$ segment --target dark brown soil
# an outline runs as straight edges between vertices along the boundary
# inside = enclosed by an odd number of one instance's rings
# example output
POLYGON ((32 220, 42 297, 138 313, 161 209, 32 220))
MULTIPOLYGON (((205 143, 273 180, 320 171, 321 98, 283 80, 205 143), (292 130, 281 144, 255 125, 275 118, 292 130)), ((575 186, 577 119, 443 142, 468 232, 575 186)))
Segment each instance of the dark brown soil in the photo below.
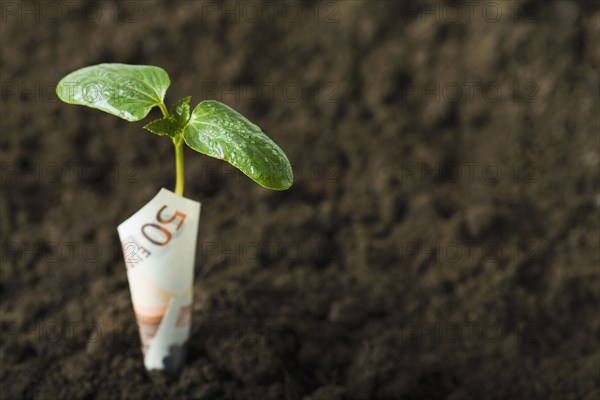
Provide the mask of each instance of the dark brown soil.
POLYGON ((599 297, 599 9, 593 1, 499 2, 455 5, 434 2, 422 7, 402 1, 269 3, 172 2, 151 0, 140 2, 3 2, 1 31, 2 269, 0 288, 2 294, 1 399, 184 398, 217 399, 600 399, 599 297), (116 228, 160 189, 174 186, 173 153, 168 141, 142 130, 143 123, 129 123, 95 110, 61 104, 54 95, 55 83, 68 72, 100 61, 159 65, 170 73, 169 104, 190 93, 194 105, 204 97, 225 101, 262 127, 289 154, 297 179, 289 192, 266 191, 223 163, 186 151, 186 196, 202 202, 192 333, 185 370, 173 380, 145 373, 116 228))

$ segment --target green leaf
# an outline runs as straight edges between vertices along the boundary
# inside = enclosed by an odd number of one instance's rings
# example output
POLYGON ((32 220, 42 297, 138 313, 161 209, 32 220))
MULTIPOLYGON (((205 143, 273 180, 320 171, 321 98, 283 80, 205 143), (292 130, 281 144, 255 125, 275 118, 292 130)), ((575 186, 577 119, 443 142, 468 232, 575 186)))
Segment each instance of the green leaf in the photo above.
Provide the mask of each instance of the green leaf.
POLYGON ((163 103, 166 91, 170 84, 170 80, 167 73, 159 67, 150 66, 119 64, 101 64, 93 66, 86 67, 73 72, 64 77, 57 86, 56 91, 59 98, 66 103, 82 105, 101 110, 129 121, 137 121, 146 117, 152 108, 163 103))
POLYGON ((194 109, 188 124, 183 133, 184 140, 189 147, 206 155, 227 161, 256 182, 269 189, 282 190, 288 189, 292 185, 293 177, 290 163, 284 152, 254 124, 237 112, 226 105, 216 101, 204 100, 194 109))
POLYGON ((178 124, 182 129, 187 124, 190 118, 190 104, 191 96, 187 96, 179 101, 171 107, 170 111, 170 115, 178 124))
POLYGON ((155 120, 144 126, 144 128, 158 135, 162 136, 166 135, 172 137, 179 135, 187 124, 190 118, 190 108, 189 104, 191 97, 189 96, 182 99, 173 106, 171 108, 168 116, 155 120))
POLYGON ((175 137, 177 133, 177 125, 173 123, 173 121, 169 118, 160 118, 153 121, 144 126, 144 130, 145 129, 160 136, 165 136, 175 137))

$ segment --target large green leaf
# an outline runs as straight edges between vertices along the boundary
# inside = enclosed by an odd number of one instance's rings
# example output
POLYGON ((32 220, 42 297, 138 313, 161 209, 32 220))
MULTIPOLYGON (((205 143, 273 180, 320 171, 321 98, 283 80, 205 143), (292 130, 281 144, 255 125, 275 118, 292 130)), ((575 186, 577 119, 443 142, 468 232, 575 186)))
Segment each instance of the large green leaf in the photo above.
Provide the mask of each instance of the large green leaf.
POLYGON ((93 66, 86 67, 73 72, 64 77, 57 86, 56 91, 59 98, 66 103, 82 105, 101 110, 129 121, 137 121, 147 116, 151 109, 163 102, 166 91, 170 84, 170 80, 167 73, 159 67, 138 65, 116 64, 101 64, 93 66))
POLYGON ((292 185, 293 177, 290 163, 283 151, 254 124, 237 112, 226 105, 216 101, 204 100, 194 109, 188 124, 183 133, 184 140, 188 146, 197 151, 206 155, 227 161, 259 184, 269 189, 282 190, 288 189, 292 185))

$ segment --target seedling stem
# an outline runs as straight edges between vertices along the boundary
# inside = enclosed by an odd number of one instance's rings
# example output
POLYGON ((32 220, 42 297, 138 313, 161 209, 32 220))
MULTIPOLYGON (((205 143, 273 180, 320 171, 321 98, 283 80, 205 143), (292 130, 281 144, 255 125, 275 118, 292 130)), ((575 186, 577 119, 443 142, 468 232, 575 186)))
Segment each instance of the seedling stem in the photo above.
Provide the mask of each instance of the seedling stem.
POLYGON ((179 137, 173 140, 174 146, 175 146, 176 168, 176 180, 175 193, 180 196, 183 196, 184 186, 184 167, 183 144, 183 138, 179 137))
MULTIPOLYGON (((183 196, 184 186, 184 169, 183 146, 183 139, 179 136, 177 136, 172 139, 174 146, 175 151, 176 169, 176 180, 175 193, 180 196, 183 196)), ((169 114, 164 102, 158 104, 164 118, 168 118, 169 114)))

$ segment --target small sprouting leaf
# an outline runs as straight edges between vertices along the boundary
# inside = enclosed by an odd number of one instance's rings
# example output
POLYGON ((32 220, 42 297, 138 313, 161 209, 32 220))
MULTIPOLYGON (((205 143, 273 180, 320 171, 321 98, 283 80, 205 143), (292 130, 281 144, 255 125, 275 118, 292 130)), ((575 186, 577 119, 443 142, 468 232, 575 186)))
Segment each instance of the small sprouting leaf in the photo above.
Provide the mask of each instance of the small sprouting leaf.
POLYGON ((161 68, 153 66, 118 64, 99 64, 74 71, 63 78, 57 86, 56 91, 59 98, 66 103, 82 105, 101 110, 129 121, 137 121, 146 117, 152 108, 164 102, 165 93, 171 83, 167 73, 161 68))
POLYGON ((144 126, 144 130, 145 129, 160 136, 167 136, 174 137, 176 134, 177 126, 171 119, 167 117, 168 118, 160 118, 149 123, 144 126))
POLYGON ((189 96, 182 99, 170 108, 170 112, 168 116, 155 120, 144 126, 144 128, 155 134, 162 136, 166 135, 172 137, 174 137, 181 133, 183 129, 187 124, 190 118, 190 108, 189 104, 191 97, 189 96))
POLYGON ((293 179, 292 169, 289 161, 284 152, 257 126, 228 106, 217 101, 204 100, 193 111, 188 124, 183 131, 183 137, 187 145, 191 148, 206 155, 227 161, 259 184, 269 189, 282 190, 288 189, 292 185, 293 179))
POLYGON ((182 129, 186 125, 190 118, 190 104, 191 96, 187 96, 179 101, 171 107, 170 112, 170 116, 174 118, 174 119, 182 129))

